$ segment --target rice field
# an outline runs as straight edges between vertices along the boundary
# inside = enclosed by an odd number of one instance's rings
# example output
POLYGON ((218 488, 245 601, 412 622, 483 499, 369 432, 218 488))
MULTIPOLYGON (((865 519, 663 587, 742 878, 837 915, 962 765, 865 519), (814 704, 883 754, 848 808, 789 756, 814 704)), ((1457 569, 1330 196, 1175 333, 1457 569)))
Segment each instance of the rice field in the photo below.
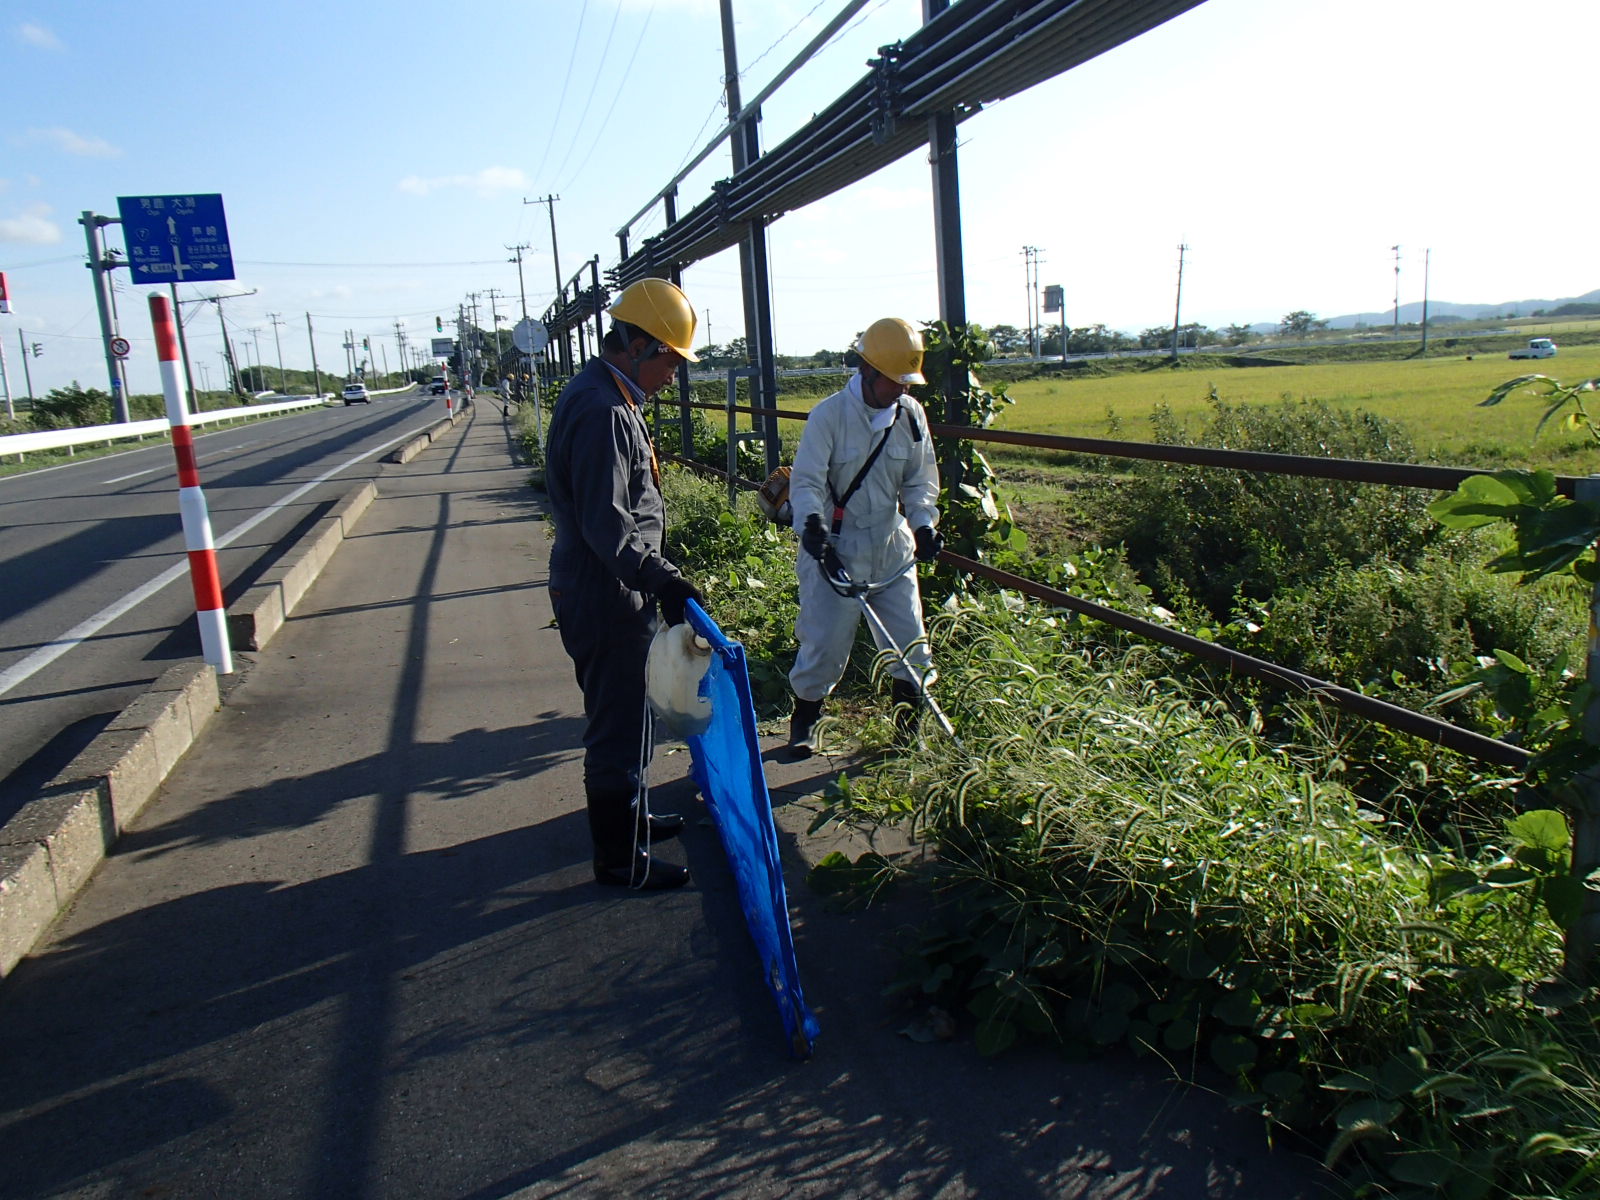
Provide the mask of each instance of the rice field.
MULTIPOLYGON (((1424 460, 1487 468, 1544 466, 1563 474, 1600 472, 1600 451, 1586 432, 1548 426, 1535 441, 1534 432, 1545 405, 1525 390, 1492 409, 1478 406, 1496 386, 1519 375, 1543 372, 1567 384, 1600 376, 1600 345, 1583 345, 1563 349, 1554 360, 1509 361, 1503 353, 1393 361, 1337 362, 1282 366, 1178 368, 1080 378, 1061 377, 1021 381, 1006 389, 1015 404, 1003 411, 995 427, 1017 431, 1142 440, 1149 435, 1148 418, 1163 405, 1180 418, 1204 418, 1214 390, 1218 398, 1230 404, 1265 404, 1316 399, 1336 407, 1367 410, 1404 424, 1424 460), (1113 417, 1121 428, 1113 435, 1113 417)), ((1011 452, 995 446, 995 457, 1003 459, 1011 452)), ((1594 404, 1593 415, 1600 421, 1600 403, 1594 404)))

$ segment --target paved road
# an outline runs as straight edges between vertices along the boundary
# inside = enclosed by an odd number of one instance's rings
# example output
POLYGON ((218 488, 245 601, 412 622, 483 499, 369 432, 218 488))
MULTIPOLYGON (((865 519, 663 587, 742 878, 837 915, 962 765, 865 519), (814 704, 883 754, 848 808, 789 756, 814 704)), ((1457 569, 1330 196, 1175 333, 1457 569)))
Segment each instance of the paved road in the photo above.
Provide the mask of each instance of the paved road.
MULTIPOLYGON (((177 502, 172 449, 164 440, 132 451, 0 479, 0 676, 0 821, 9 816, 168 664, 200 654, 177 502)), ((442 414, 441 402, 411 391, 352 408, 340 406, 207 432, 197 437, 197 448, 227 601, 253 583, 281 545, 315 520, 350 484, 372 476, 384 451, 442 414)))
MULTIPOLYGON (((770 764, 803 980, 823 1031, 812 1061, 790 1063, 714 831, 698 819, 664 855, 690 864, 696 880, 684 891, 638 898, 593 885, 580 798, 579 699, 551 621, 545 586, 549 539, 492 405, 479 405, 471 419, 410 464, 384 468, 378 498, 286 627, 236 684, 224 709, 45 941, 0 987, 0 1191, 11 1200, 129 1196, 431 1200, 502 1197, 961 1197, 1307 1198, 1326 1194, 1314 1163, 1266 1148, 1261 1129, 1204 1093, 1173 1084, 1159 1065, 1116 1057, 1080 1064, 1036 1052, 983 1061, 966 1040, 924 1046, 896 1034, 907 1018, 885 1007, 890 932, 919 915, 911 895, 866 916, 829 912, 803 886, 803 868, 838 842, 805 832, 829 763, 770 764)), ((681 785, 685 756, 663 748, 655 772, 664 808, 700 813, 681 785)))

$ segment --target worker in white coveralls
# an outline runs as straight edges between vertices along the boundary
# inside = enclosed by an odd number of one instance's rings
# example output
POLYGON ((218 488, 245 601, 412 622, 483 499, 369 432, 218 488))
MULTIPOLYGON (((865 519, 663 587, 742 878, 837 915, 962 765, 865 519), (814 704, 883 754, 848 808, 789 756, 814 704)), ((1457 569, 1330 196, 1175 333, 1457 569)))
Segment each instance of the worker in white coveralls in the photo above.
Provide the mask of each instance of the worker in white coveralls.
POLYGON ((681 360, 697 361, 692 349, 698 318, 684 293, 669 281, 649 277, 628 285, 608 311, 615 322, 603 339, 603 354, 590 360, 567 384, 556 403, 549 429, 545 480, 556 537, 550 555, 549 588, 563 646, 571 658, 584 701, 584 778, 588 818, 594 846, 594 878, 601 884, 656 890, 679 887, 689 879, 686 868, 663 862, 642 847, 677 836, 684 823, 681 816, 649 813, 642 801, 641 765, 646 759, 644 711, 646 662, 658 608, 668 625, 683 622, 688 600, 703 601, 700 593, 662 553, 665 516, 659 469, 641 407, 672 378, 681 360))
MULTIPOLYGON (((923 343, 919 332, 903 319, 885 318, 873 323, 855 344, 860 368, 844 389, 819 402, 806 421, 789 480, 789 497, 801 543, 797 564, 800 608, 795 629, 799 652, 789 678, 795 697, 789 744, 791 757, 806 758, 817 750, 817 728, 824 702, 843 675, 862 613, 857 599, 839 594, 827 581, 824 565, 835 558, 853 582, 886 584, 869 598, 872 608, 905 660, 894 658, 892 691, 901 739, 911 737, 922 697, 917 680, 931 683, 931 658, 925 635, 915 561, 933 561, 943 546, 937 528, 940 481, 924 409, 905 389, 907 384, 922 384, 923 343)), ((873 628, 880 652, 890 649, 873 628)))

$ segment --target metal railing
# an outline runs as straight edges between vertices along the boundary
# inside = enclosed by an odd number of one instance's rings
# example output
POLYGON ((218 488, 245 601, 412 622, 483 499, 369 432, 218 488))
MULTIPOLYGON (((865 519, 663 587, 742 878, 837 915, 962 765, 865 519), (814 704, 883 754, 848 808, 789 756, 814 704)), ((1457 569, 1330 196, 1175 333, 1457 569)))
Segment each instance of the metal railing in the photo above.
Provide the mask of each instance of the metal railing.
MULTIPOLYGON (((137 440, 166 433, 170 427, 169 419, 163 417, 149 420, 0 436, 0 458, 15 454, 21 462, 26 454, 56 449, 71 449, 76 446, 128 440, 137 440)), ((325 405, 325 398, 300 398, 275 404, 243 406, 235 408, 192 413, 189 422, 196 426, 230 420, 262 416, 325 405)))
MULTIPOLYGON (((1524 771, 1531 753, 1515 745, 1191 635, 944 550, 939 560, 1009 589, 1218 664, 1264 682, 1304 694, 1320 702, 1481 761, 1524 771)), ((1399 463, 1353 460, 991 430, 929 422, 932 436, 1085 454, 1294 475, 1351 482, 1449 491, 1482 470, 1399 463)), ((735 413, 803 421, 810 415, 805 411, 689 401, 681 406, 727 413, 731 424, 735 413)), ((755 490, 760 484, 733 476, 731 452, 728 472, 677 454, 665 458, 725 480, 731 498, 737 488, 755 490)), ((1557 491, 1572 497, 1581 480, 1571 476, 1556 476, 1557 491)))

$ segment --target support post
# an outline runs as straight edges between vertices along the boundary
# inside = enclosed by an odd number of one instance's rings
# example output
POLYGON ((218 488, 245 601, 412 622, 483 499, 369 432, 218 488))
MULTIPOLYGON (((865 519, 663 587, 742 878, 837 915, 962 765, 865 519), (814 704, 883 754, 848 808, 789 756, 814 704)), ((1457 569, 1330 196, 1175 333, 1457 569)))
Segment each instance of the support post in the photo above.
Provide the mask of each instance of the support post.
POLYGON ((125 423, 131 419, 117 359, 112 351, 111 342, 116 332, 113 326, 104 258, 100 234, 101 227, 118 219, 98 215, 85 209, 80 216, 79 223, 84 226, 88 256, 87 266, 92 273, 102 338, 102 347, 108 373, 116 422, 125 423))
MULTIPOLYGON (((1600 867, 1600 772, 1592 768, 1573 778, 1569 813, 1572 829, 1571 874, 1582 883, 1600 867)), ((1596 954, 1600 944, 1600 892, 1584 886, 1580 917, 1565 932, 1563 974, 1568 982, 1585 987, 1593 983, 1596 975, 1596 954)), ((1591 590, 1586 669, 1590 684, 1600 683, 1600 583, 1591 590)), ((1592 697, 1584 713, 1583 736, 1592 745, 1600 744, 1600 697, 1592 697)), ((1579 503, 1600 507, 1600 475, 1590 475, 1577 482, 1574 499, 1579 503)))
MULTIPOLYGON (((776 408, 776 370, 773 340, 770 280, 765 223, 757 217, 747 221, 747 232, 740 244, 740 263, 747 346, 758 375, 752 379, 751 398, 753 407, 776 408)), ((731 0, 720 0, 720 8, 727 106, 730 114, 741 111, 736 43, 731 0)), ((736 177, 759 156, 759 111, 751 115, 731 134, 731 146, 736 177)), ((767 472, 777 469, 779 454, 777 418, 768 416, 763 422, 766 439, 767 472)))
MULTIPOLYGON (((956 119, 951 112, 942 112, 929 117, 928 136, 932 182, 935 246, 940 321, 952 330, 967 325, 965 302, 964 265, 959 189, 956 119)), ((953 425, 967 425, 971 419, 966 400, 970 381, 966 367, 947 360, 942 378, 936 382, 944 398, 944 422, 953 425)), ((959 460, 952 445, 940 465, 944 487, 953 489, 961 485, 959 460)), ((923 0, 924 25, 946 9, 949 0, 923 0)))
POLYGON ((166 296, 151 295, 149 301, 178 476, 180 512, 188 556, 204 659, 220 676, 232 673, 231 651, 217 563, 209 516, 198 472, 184 384, 178 370, 179 353, 173 311, 166 296))

